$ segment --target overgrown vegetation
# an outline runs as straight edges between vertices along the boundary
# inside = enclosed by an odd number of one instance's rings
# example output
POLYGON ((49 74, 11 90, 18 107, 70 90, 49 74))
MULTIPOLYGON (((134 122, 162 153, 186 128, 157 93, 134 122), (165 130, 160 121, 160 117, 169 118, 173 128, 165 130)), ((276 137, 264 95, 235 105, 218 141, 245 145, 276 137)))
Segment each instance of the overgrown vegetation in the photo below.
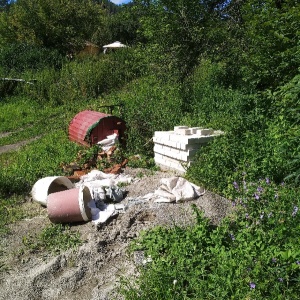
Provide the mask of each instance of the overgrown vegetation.
POLYGON ((1 1, 0 20, 0 78, 20 78, 22 82, 0 80, 0 133, 13 132, 0 139, 0 145, 6 145, 38 136, 40 138, 18 151, 0 155, 0 214, 15 210, 11 217, 0 218, 1 232, 5 234, 4 226, 23 217, 23 212, 17 209, 35 181, 42 176, 62 174, 61 164, 68 164, 73 160, 80 147, 68 141, 67 132, 68 125, 73 116, 82 109, 103 110, 103 105, 119 104, 124 108, 113 112, 127 123, 127 156, 141 155, 144 167, 153 166, 153 132, 159 130, 170 130, 176 125, 201 126, 224 130, 225 134, 200 151, 185 176, 190 180, 225 196, 236 204, 235 214, 214 228, 196 211, 197 225, 191 228, 159 229, 145 234, 137 245, 151 256, 153 261, 143 268, 137 283, 124 289, 127 299, 149 298, 154 299, 223 299, 230 298, 253 299, 295 299, 299 276, 299 237, 300 123, 300 59, 299 36, 300 11, 299 2, 294 0, 280 1, 171 1, 167 0, 151 1, 134 0, 132 4, 119 7, 103 1, 58 1, 41 1, 19 0, 12 3, 1 1), (101 53, 101 47, 113 39, 128 43, 129 47, 107 54, 101 53), (91 41, 99 47, 100 53, 92 55, 82 51, 86 41, 91 41))
POLYGON ((208 220, 203 217, 201 212, 194 208, 196 216, 196 225, 188 228, 177 227, 172 229, 157 228, 145 233, 133 245, 133 250, 144 250, 146 256, 152 260, 140 269, 141 274, 137 281, 137 287, 126 281, 123 292, 127 299, 297 299, 300 275, 299 246, 299 190, 290 191, 288 187, 275 185, 267 178, 254 183, 247 181, 247 174, 244 173, 242 182, 233 182, 232 188, 236 197, 232 203, 236 209, 235 214, 216 227, 209 224, 208 220))
POLYGON ((71 248, 75 248, 82 244, 80 236, 78 232, 71 231, 69 225, 55 224, 51 224, 43 229, 40 233, 34 236, 30 235, 23 237, 23 243, 26 249, 31 252, 42 251, 46 250, 57 254, 64 250, 70 249, 71 248))

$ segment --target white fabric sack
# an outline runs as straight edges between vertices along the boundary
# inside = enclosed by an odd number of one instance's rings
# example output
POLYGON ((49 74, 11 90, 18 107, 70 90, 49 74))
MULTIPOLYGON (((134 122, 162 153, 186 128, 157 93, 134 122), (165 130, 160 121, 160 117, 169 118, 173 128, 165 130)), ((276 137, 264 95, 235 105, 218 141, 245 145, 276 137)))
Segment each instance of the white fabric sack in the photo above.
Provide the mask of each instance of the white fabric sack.
MULTIPOLYGON (((204 194, 205 192, 200 193, 200 187, 197 186, 191 183, 185 179, 181 177, 173 177, 169 178, 165 178, 161 179, 161 185, 158 190, 155 191, 155 194, 160 196, 163 198, 167 198, 172 200, 175 197, 176 202, 192 200, 204 194)), ((162 198, 159 202, 161 202, 162 198)))

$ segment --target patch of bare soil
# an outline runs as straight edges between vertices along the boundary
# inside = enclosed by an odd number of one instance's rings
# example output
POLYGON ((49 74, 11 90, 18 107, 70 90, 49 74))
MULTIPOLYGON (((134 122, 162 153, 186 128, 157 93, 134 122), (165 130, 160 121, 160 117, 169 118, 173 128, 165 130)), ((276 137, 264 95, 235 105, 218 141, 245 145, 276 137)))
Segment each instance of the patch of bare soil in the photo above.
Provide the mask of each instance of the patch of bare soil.
MULTIPOLYGON (((134 277, 136 273, 136 267, 143 258, 143 253, 137 253, 131 254, 127 251, 129 243, 140 234, 141 230, 149 229, 157 225, 168 226, 192 224, 195 220, 191 207, 192 202, 197 205, 214 224, 218 223, 230 210, 230 205, 227 200, 207 190, 204 195, 195 200, 178 203, 155 203, 151 201, 136 201, 135 205, 131 205, 128 210, 115 216, 100 226, 96 226, 92 223, 78 224, 71 227, 80 232, 85 242, 79 249, 66 251, 57 256, 46 253, 28 255, 17 253, 22 246, 22 236, 38 232, 50 222, 44 209, 40 209, 39 216, 32 219, 24 220, 12 226, 12 232, 1 243, 6 255, 6 265, 10 268, 0 276, 0 299, 28 300, 85 299, 97 300, 112 299, 122 299, 119 293, 119 282, 122 275, 128 278, 134 277)), ((156 190, 160 185, 160 179, 175 176, 169 172, 152 172, 148 170, 125 168, 125 173, 140 179, 125 187, 128 193, 126 198, 136 199, 156 190)), ((35 209, 40 205, 31 202, 27 205, 35 209)))
MULTIPOLYGON (((21 141, 16 143, 2 146, 0 146, 0 154, 2 154, 8 152, 17 150, 23 146, 31 142, 40 138, 41 137, 35 137, 30 139, 21 141)), ((3 137, 4 137, 2 133, 2 137, 1 135, 0 138, 3 137)))
POLYGON ((3 138, 8 136, 12 134, 12 132, 2 132, 4 133, 0 133, 0 138, 3 138))

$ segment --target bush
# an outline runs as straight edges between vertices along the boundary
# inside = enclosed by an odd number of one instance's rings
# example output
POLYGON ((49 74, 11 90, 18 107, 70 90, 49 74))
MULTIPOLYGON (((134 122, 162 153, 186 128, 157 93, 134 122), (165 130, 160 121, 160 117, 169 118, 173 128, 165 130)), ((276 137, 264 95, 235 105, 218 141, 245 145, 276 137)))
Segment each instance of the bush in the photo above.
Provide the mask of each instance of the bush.
POLYGON ((270 137, 277 139, 277 156, 285 157, 285 163, 284 167, 286 179, 293 180, 296 185, 299 185, 300 179, 300 158, 299 154, 300 150, 300 75, 298 75, 286 84, 280 87, 276 92, 272 94, 272 98, 274 105, 274 111, 275 119, 269 124, 270 137))
POLYGON ((0 64, 3 70, 4 74, 10 74, 15 75, 22 72, 30 70, 41 70, 48 67, 53 67, 57 69, 61 67, 63 60, 62 55, 56 50, 47 49, 47 48, 29 44, 21 43, 16 43, 0 49, 0 64))
POLYGON ((260 123, 258 124, 257 110, 253 114, 252 111, 257 105, 258 99, 253 95, 245 95, 240 91, 225 87, 223 86, 224 78, 224 65, 218 64, 203 60, 195 70, 192 76, 185 82, 184 99, 185 99, 184 106, 186 113, 183 122, 192 126, 204 126, 227 131, 230 130, 235 130, 236 133, 242 133, 246 129, 255 126, 260 127, 260 123))
MULTIPOLYGON (((187 176, 221 193, 225 191, 236 169, 247 170, 248 175, 253 181, 262 176, 269 177, 279 184, 285 178, 299 180, 299 135, 299 77, 297 76, 290 82, 282 87, 275 93, 268 92, 257 95, 244 95, 237 91, 225 90, 217 86, 211 87, 207 78, 208 84, 198 81, 194 82, 194 94, 199 96, 192 99, 191 104, 198 113, 200 125, 203 125, 225 130, 226 135, 216 140, 208 146, 201 149, 189 170, 187 176)), ((186 117, 193 126, 198 126, 193 114, 186 117)))
POLYGON ((116 90, 132 80, 132 78, 137 77, 140 71, 136 65, 135 57, 132 51, 127 49, 123 49, 110 54, 93 57, 76 58, 75 60, 63 65, 59 73, 54 69, 49 69, 36 73, 37 84, 31 88, 30 94, 41 101, 46 101, 56 105, 85 102, 90 99, 94 99, 116 90))
POLYGON ((157 228, 144 233, 132 246, 132 250, 143 250, 150 261, 139 268, 140 276, 134 284, 125 279, 123 283, 123 292, 127 300, 136 299, 298 299, 298 285, 300 277, 299 226, 300 217, 299 208, 300 190, 292 190, 288 187, 275 185, 268 178, 255 182, 248 182, 244 172, 240 181, 233 182, 228 191, 233 197, 236 213, 226 219, 217 227, 213 227, 209 223, 195 207, 197 225, 185 228, 178 227, 172 228, 157 228))
POLYGON ((182 101, 180 95, 180 89, 178 84, 169 82, 162 82, 153 77, 148 76, 135 81, 124 91, 115 95, 124 105, 124 112, 123 116, 127 126, 127 150, 133 154, 142 154, 150 156, 153 156, 153 145, 152 138, 155 131, 159 131, 172 130, 175 125, 178 125, 182 117, 181 107, 182 105, 182 101))

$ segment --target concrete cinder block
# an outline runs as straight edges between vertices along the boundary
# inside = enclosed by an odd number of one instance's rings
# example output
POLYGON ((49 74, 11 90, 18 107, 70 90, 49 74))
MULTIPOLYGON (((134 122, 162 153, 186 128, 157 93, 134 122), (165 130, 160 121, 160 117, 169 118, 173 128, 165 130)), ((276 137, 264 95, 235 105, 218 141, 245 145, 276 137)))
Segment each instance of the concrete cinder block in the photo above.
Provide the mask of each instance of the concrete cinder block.
POLYGON ((154 133, 154 137, 165 140, 170 140, 170 134, 172 134, 175 132, 171 131, 157 131, 154 133))
POLYGON ((184 136, 176 134, 172 134, 171 136, 170 134, 170 141, 178 142, 182 143, 185 143, 185 145, 188 141, 188 137, 186 136, 184 136))
POLYGON ((177 143, 178 144, 176 141, 166 140, 161 139, 154 137, 153 136, 153 140, 154 144, 163 145, 175 148, 179 148, 178 147, 177 143))
POLYGON ((188 162, 191 161, 199 150, 200 149, 192 149, 194 150, 189 150, 184 152, 184 153, 181 154, 183 159, 181 160, 186 161, 188 162))
POLYGON ((175 135, 170 138, 173 140, 164 141, 160 139, 153 137, 154 145, 167 146, 172 148, 176 148, 184 151, 197 149, 206 144, 214 138, 214 136, 198 136, 194 135, 189 138, 186 137, 188 136, 183 136, 175 135))
POLYGON ((174 129, 175 134, 177 131, 178 130, 185 129, 189 129, 189 127, 187 126, 175 126, 174 129))
POLYGON ((158 153, 162 155, 165 155, 163 146, 156 144, 154 146, 154 152, 158 153))
POLYGON ((184 144, 190 144, 188 145, 194 144, 198 144, 200 143, 199 136, 197 135, 181 135, 174 134, 170 135, 170 141, 173 141, 178 142, 184 144))
POLYGON ((192 127, 190 128, 192 132, 192 134, 197 134, 197 130, 200 130, 204 128, 201 127, 192 127))
POLYGON ((156 143, 161 144, 162 142, 160 141, 163 141, 159 138, 155 136, 152 138, 152 139, 154 143, 156 143))
POLYGON ((176 134, 186 136, 187 135, 191 135, 192 133, 191 129, 180 129, 176 130, 175 134, 176 132, 176 134))
POLYGON ((175 126, 173 131, 162 132, 160 131, 155 132, 153 139, 154 145, 154 160, 157 165, 183 173, 185 173, 186 169, 192 162, 195 155, 199 150, 203 146, 204 146, 215 137, 225 133, 221 131, 215 131, 211 129, 206 129, 199 127, 194 127, 190 128, 186 126, 175 126))
POLYGON ((154 153, 154 159, 158 159, 159 160, 163 159, 164 156, 162 154, 155 152, 154 153))
POLYGON ((183 143, 177 142, 176 147, 176 148, 180 149, 184 151, 192 150, 201 148, 201 147, 206 145, 207 143, 213 139, 213 136, 201 136, 203 137, 198 137, 198 139, 188 141, 190 142, 188 143, 183 143))
POLYGON ((177 171, 181 174, 183 174, 186 172, 187 166, 185 166, 185 164, 180 162, 176 160, 173 160, 170 158, 165 157, 164 159, 155 159, 155 163, 163 169, 169 170, 173 170, 177 171))
POLYGON ((168 150, 170 149, 165 149, 164 153, 163 154, 168 157, 171 157, 176 158, 180 156, 180 154, 178 153, 173 153, 175 152, 168 150))
POLYGON ((167 146, 155 145, 154 148, 154 152, 173 159, 182 161, 187 162, 193 158, 199 149, 198 148, 186 151, 174 148, 169 147, 167 146))
POLYGON ((212 135, 214 132, 214 130, 212 129, 199 129, 198 131, 197 129, 197 134, 198 134, 202 136, 212 135))

